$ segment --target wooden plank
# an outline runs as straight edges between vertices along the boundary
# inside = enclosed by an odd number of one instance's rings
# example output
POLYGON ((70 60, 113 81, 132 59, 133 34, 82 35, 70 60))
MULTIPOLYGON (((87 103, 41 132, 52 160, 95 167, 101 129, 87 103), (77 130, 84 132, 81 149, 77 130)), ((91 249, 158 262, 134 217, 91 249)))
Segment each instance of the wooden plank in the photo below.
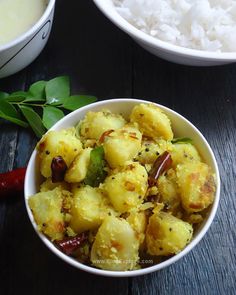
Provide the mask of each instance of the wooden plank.
MULTIPOLYGON (((17 145, 18 131, 19 128, 5 121, 0 119, 0 173, 3 173, 9 171, 13 168, 14 164, 16 145, 17 145)), ((17 90, 24 89, 25 77, 24 73, 19 73, 18 77, 14 76, 11 80, 7 79, 1 79, 0 84, 0 91, 9 92, 15 91, 17 90)), ((0 240, 4 236, 5 232, 5 224, 8 210, 7 203, 3 201, 0 201, 0 240)))
MULTIPOLYGON (((1 157, 0 168, 0 172, 5 172, 11 170, 13 167, 15 152, 16 147, 17 143, 18 130, 19 128, 15 125, 0 119, 0 153, 1 157)), ((24 72, 20 72, 19 74, 14 76, 10 78, 0 79, 0 91, 8 92, 10 93, 14 91, 23 90, 25 89, 25 84, 26 76, 24 72)))
POLYGON ((21 130, 19 133, 18 138, 15 155, 14 163, 14 167, 26 167, 32 153, 35 147, 38 140, 34 134, 33 131, 29 130, 25 130, 21 129, 21 130))
POLYGON ((1 128, 0 135, 0 147, 1 161, 0 172, 5 172, 11 170, 13 166, 14 160, 15 151, 17 142, 17 128, 13 127, 11 124, 4 122, 6 121, 1 121, 0 124, 0 130, 1 128))

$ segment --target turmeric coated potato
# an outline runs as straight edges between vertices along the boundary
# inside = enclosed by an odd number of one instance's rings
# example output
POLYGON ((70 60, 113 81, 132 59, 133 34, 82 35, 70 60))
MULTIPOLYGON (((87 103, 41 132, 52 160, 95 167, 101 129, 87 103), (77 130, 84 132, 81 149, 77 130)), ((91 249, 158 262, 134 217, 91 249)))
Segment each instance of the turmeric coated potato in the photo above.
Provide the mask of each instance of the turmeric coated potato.
POLYGON ((35 220, 38 226, 39 231, 40 231, 47 235, 51 240, 55 240, 62 239, 64 235, 65 229, 64 219, 64 215, 62 212, 63 202, 64 196, 70 196, 70 193, 57 187, 51 191, 43 192, 38 193, 30 197, 28 202, 33 214, 35 220))
POLYGON ((126 212, 133 208, 137 208, 143 201, 143 199, 147 190, 147 173, 144 167, 137 162, 133 162, 122 168, 122 170, 107 177, 102 188, 109 198, 113 206, 117 211, 121 213, 126 212))
POLYGON ((80 125, 80 135, 86 138, 95 139, 99 139, 104 132, 108 130, 115 130, 121 128, 125 125, 126 122, 124 118, 120 115, 111 113, 108 109, 103 111, 97 112, 88 112, 85 117, 82 121, 80 125))
POLYGON ((200 155, 199 154, 197 150, 192 144, 188 143, 175 143, 177 144, 173 144, 173 148, 171 152, 171 155, 173 162, 172 164, 174 168, 175 167, 179 164, 189 161, 201 161, 200 155))
POLYGON ((114 211, 110 207, 106 205, 106 201, 103 196, 99 189, 90 187, 91 186, 86 186, 74 190, 73 198, 70 213, 71 216, 70 225, 74 232, 79 233, 89 230, 97 229, 101 224, 103 220, 108 213, 114 211))
POLYGON ((72 128, 59 131, 50 131, 44 135, 40 141, 37 145, 38 154, 40 169, 41 174, 45 177, 52 177, 51 168, 51 164, 54 157, 61 156, 66 163, 68 168, 72 162, 82 149, 82 145, 80 140, 75 136, 75 128, 72 128))
POLYGON ((134 231, 130 225, 126 220, 115 217, 107 217, 103 222, 98 231, 93 244, 91 252, 91 261, 93 265, 99 268, 107 270, 120 271, 133 270, 136 266, 137 262, 139 258, 138 254, 139 244, 134 231))
POLYGON ((203 210, 209 206, 213 201, 214 196, 215 192, 215 182, 211 170, 207 164, 200 162, 186 162, 186 163, 178 165, 176 170, 177 172, 177 181, 179 188, 182 204, 183 208, 188 212, 198 212, 203 210))
POLYGON ((90 160, 90 153, 92 149, 93 148, 87 148, 83 150, 82 150, 79 155, 75 158, 67 171, 65 175, 65 181, 69 183, 75 183, 80 182, 85 179, 87 172, 90 160))
POLYGON ((126 126, 122 128, 115 131, 111 133, 105 137, 103 146, 105 154, 105 158, 111 168, 115 168, 119 166, 123 166, 127 160, 132 160, 136 156, 139 151, 141 147, 141 143, 142 135, 138 129, 132 126, 126 126))
POLYGON ((163 256, 167 256, 172 254, 176 254, 182 250, 190 241, 192 237, 193 230, 190 224, 179 219, 168 213, 162 212, 153 214, 149 219, 149 222, 146 233, 146 238, 147 252, 152 255, 163 256))
POLYGON ((139 104, 134 107, 131 113, 130 117, 130 121, 138 123, 139 128, 142 133, 146 136, 152 138, 161 138, 167 140, 172 140, 173 138, 173 134, 171 126, 171 123, 168 117, 164 114, 162 110, 153 104, 139 104))

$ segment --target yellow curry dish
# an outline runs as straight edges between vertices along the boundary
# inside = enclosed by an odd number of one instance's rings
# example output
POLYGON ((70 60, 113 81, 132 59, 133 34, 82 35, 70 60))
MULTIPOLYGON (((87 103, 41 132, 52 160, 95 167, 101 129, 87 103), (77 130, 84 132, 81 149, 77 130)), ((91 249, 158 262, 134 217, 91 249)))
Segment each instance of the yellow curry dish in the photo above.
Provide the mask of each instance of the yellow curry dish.
POLYGON ((39 192, 29 198, 28 202, 39 231, 46 235, 62 252, 73 257, 80 262, 103 270, 126 271, 147 267, 160 262, 180 252, 190 243, 195 231, 205 218, 209 207, 214 201, 216 186, 215 176, 210 168, 204 161, 190 138, 175 138, 170 120, 162 110, 153 104, 144 104, 140 103, 133 108, 128 119, 119 114, 113 113, 107 109, 96 112, 88 112, 84 118, 76 126, 58 131, 50 131, 46 133, 37 145, 37 154, 40 172, 44 179, 40 187, 39 192))

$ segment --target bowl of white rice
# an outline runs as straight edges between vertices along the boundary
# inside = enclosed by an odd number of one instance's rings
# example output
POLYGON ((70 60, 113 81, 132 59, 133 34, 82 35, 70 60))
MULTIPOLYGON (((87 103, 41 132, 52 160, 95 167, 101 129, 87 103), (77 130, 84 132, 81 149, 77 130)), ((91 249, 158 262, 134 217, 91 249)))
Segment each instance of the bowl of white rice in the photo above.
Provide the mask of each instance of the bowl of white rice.
POLYGON ((197 66, 208 66, 219 65, 236 62, 236 0, 93 0, 98 8, 116 25, 122 30, 128 34, 139 44, 144 48, 155 55, 169 61, 181 64, 197 66))

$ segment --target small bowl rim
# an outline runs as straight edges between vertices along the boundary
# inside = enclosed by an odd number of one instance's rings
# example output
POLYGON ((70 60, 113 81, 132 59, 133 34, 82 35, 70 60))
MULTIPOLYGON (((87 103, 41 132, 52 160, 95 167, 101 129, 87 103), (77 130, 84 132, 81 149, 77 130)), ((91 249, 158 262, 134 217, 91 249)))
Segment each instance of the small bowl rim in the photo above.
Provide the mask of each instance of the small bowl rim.
POLYGON ((34 166, 36 155, 36 148, 32 153, 28 164, 25 178, 24 191, 24 199, 27 212, 32 225, 36 233, 46 246, 57 256, 69 264, 81 270, 97 275, 111 277, 131 277, 143 275, 163 269, 176 262, 196 246, 204 236, 208 230, 215 216, 219 204, 220 196, 220 188, 221 184, 219 171, 217 162, 213 152, 208 142, 199 130, 187 119, 175 111, 163 105, 153 102, 141 99, 127 98, 113 98, 115 99, 102 100, 83 107, 70 113, 55 124, 48 132, 56 129, 70 118, 75 116, 79 113, 84 111, 86 112, 90 110, 90 108, 94 106, 105 107, 107 103, 118 103, 116 102, 125 103, 131 101, 137 103, 151 103, 179 118, 187 123, 199 137, 206 147, 211 156, 215 172, 216 182, 217 187, 216 189, 215 198, 208 216, 204 225, 191 242, 179 253, 158 264, 143 269, 128 271, 115 271, 98 269, 81 263, 77 261, 73 258, 65 254, 58 249, 54 245, 45 235, 38 231, 37 226, 35 222, 31 211, 28 204, 29 195, 28 190, 29 184, 31 180, 30 171, 32 166, 34 166))
MULTIPOLYGON (((148 34, 143 32, 131 24, 120 15, 116 10, 114 4, 112 4, 112 10, 108 12, 106 8, 106 1, 102 0, 93 0, 95 4, 103 13, 106 17, 121 29, 125 32, 132 37, 138 39, 142 43, 144 43, 154 48, 159 48, 168 52, 177 54, 180 56, 192 57, 199 58, 199 60, 222 61, 236 61, 236 52, 215 52, 193 49, 176 45, 170 43, 156 38, 148 34)), ((107 0, 110 1, 112 2, 112 0, 107 0)))
POLYGON ((49 16, 52 10, 55 5, 56 0, 48 0, 48 3, 46 8, 44 11, 44 12, 35 24, 26 31, 14 39, 9 42, 5 43, 7 44, 0 45, 0 53, 8 49, 17 45, 22 42, 33 34, 49 16))

